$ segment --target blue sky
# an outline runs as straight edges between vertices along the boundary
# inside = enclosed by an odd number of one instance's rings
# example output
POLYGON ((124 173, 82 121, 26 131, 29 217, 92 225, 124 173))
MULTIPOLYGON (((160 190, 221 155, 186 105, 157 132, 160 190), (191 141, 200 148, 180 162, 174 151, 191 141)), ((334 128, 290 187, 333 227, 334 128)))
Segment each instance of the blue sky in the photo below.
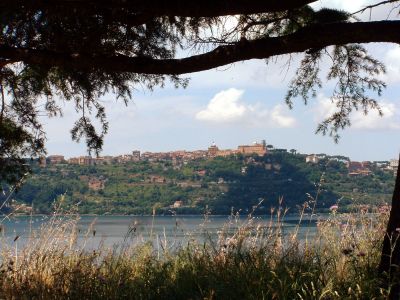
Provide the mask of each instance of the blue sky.
MULTIPOLYGON (((388 86, 380 100, 384 114, 381 119, 374 111, 367 116, 357 113, 352 115, 352 127, 342 132, 339 144, 335 144, 331 138, 314 134, 317 124, 334 109, 329 99, 332 85, 327 83, 317 96, 305 107, 300 100, 296 102, 293 111, 287 108, 283 100, 290 80, 301 56, 293 55, 290 70, 286 65, 288 57, 283 57, 267 64, 262 60, 253 60, 190 75, 190 85, 185 89, 176 89, 168 85, 162 89, 158 88, 153 91, 141 90, 136 91, 132 102, 126 107, 111 94, 105 96, 102 100, 106 107, 110 128, 106 138, 102 154, 113 155, 128 153, 135 149, 143 151, 157 151, 206 149, 213 141, 221 148, 235 148, 240 144, 246 144, 264 139, 278 148, 296 149, 304 153, 321 153, 346 155, 355 160, 385 160, 397 157, 400 147, 400 51, 399 45, 383 44, 372 44, 367 47, 375 57, 386 63, 388 72, 383 77, 388 86)), ((45 125, 48 135, 47 147, 50 154, 62 154, 68 157, 87 154, 84 143, 77 144, 71 141, 69 132, 78 116, 72 107, 65 105, 63 119, 44 119, 45 125)), ((317 5, 340 7, 354 11, 372 1, 338 1, 319 1, 317 5)), ((373 11, 372 18, 386 17, 388 9, 378 9, 373 11)))

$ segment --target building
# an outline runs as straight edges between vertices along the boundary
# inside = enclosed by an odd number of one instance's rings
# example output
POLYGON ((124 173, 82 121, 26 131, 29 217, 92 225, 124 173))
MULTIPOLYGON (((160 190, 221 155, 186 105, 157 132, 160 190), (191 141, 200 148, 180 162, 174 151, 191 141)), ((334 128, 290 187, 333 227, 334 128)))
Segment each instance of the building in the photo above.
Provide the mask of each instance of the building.
POLYGON ((162 176, 151 176, 150 178, 150 182, 152 183, 156 183, 161 184, 166 183, 166 178, 162 176))
POLYGON ((313 154, 314 155, 310 155, 306 156, 306 160, 305 158, 306 163, 310 163, 317 164, 319 161, 319 159, 317 155, 313 154))
POLYGON ((236 150, 226 149, 228 150, 218 150, 216 154, 216 156, 220 156, 225 157, 236 154, 239 152, 236 150))
POLYGON ((363 168, 367 169, 371 169, 373 164, 371 163, 373 162, 368 161, 364 161, 360 164, 362 164, 363 168))
POLYGON ((377 167, 383 169, 388 167, 390 163, 387 161, 374 161, 373 164, 377 167))
POLYGON ((219 149, 214 142, 213 142, 211 146, 208 149, 208 154, 210 157, 214 157, 218 155, 217 154, 219 150, 219 149))
POLYGON ((115 160, 119 163, 125 163, 134 161, 138 161, 133 155, 127 154, 122 154, 124 155, 120 155, 116 157, 115 156, 115 160))
MULTIPOLYGON (((94 159, 90 156, 81 156, 79 157, 74 157, 69 159, 68 162, 70 164, 87 165, 94 165, 95 163, 95 159, 94 159)), ((102 159, 98 160, 101 161, 102 159)))
POLYGON ((200 176, 205 176, 207 172, 205 172, 207 171, 203 169, 201 170, 196 171, 196 174, 200 176))
POLYGON ((183 201, 179 200, 177 200, 177 202, 176 200, 172 206, 172 208, 179 208, 183 206, 183 201))
POLYGON ((52 156, 48 156, 47 159, 50 164, 60 164, 64 162, 65 162, 64 156, 62 155, 50 155, 52 156))
POLYGON ((93 158, 93 164, 96 165, 101 165, 105 164, 104 158, 102 157, 97 157, 93 158))
POLYGON ((395 159, 391 159, 389 163, 389 167, 393 170, 397 170, 399 165, 399 160, 395 159))
POLYGON ((266 154, 267 154, 267 150, 265 141, 264 141, 261 143, 254 142, 253 145, 242 145, 238 146, 238 153, 245 155, 258 154, 256 155, 262 156, 266 154))
POLYGON ((87 165, 87 166, 95 164, 94 163, 94 162, 91 156, 82 156, 78 157, 78 164, 81 165, 87 165))
POLYGON ((346 164, 349 174, 347 174, 351 177, 368 176, 372 175, 372 171, 370 169, 372 165, 371 162, 367 161, 361 162, 352 161, 348 161, 346 164))
MULTIPOLYGON (((237 150, 227 149, 221 150, 213 143, 208 149, 206 157, 207 156, 212 157, 218 157, 216 156, 225 157, 232 155, 238 154, 240 152, 237 150)), ((205 153, 204 153, 200 151, 196 151, 198 152, 197 155, 192 155, 192 158, 200 158, 205 156, 205 153)))
POLYGON ((139 150, 135 150, 133 151, 132 152, 132 161, 139 161, 140 159, 140 152, 139 150))
POLYGON ((112 164, 115 160, 113 156, 104 156, 102 157, 103 159, 103 163, 106 164, 112 164))
POLYGON ((79 158, 75 157, 71 158, 68 160, 69 165, 70 164, 79 164, 79 158))
POLYGON ((366 169, 362 169, 355 171, 351 172, 350 171, 348 175, 351 177, 359 177, 368 176, 372 175, 372 172, 370 170, 366 169))
POLYGON ((363 168, 363 166, 361 162, 353 161, 349 161, 346 163, 346 167, 348 168, 349 173, 351 173, 356 171, 364 169, 363 168))
POLYGON ((99 190, 103 190, 105 187, 105 182, 107 181, 102 178, 92 178, 88 181, 88 185, 89 189, 97 191, 99 190))

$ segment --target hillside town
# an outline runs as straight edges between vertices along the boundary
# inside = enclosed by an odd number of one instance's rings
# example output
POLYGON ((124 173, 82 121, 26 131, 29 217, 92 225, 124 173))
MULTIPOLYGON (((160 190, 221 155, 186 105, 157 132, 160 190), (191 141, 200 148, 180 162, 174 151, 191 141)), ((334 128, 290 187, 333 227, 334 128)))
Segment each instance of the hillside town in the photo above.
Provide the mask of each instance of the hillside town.
POLYGON ((251 145, 240 145, 235 149, 219 149, 217 145, 214 143, 206 150, 198 150, 190 151, 182 150, 166 152, 141 152, 137 150, 132 151, 132 153, 115 156, 102 156, 96 157, 86 156, 74 157, 67 159, 62 155, 51 155, 47 157, 42 157, 40 160, 40 164, 43 168, 48 164, 52 165, 55 164, 69 164, 84 165, 88 166, 92 165, 111 164, 142 161, 156 161, 169 160, 173 162, 176 161, 188 161, 196 159, 205 158, 222 157, 241 154, 244 155, 255 155, 262 156, 267 154, 269 149, 274 149, 271 151, 281 150, 283 149, 275 149, 270 145, 267 146, 265 140, 260 143, 256 142, 251 145))
MULTIPOLYGON (((183 150, 164 152, 149 152, 147 151, 142 153, 138 150, 134 150, 129 154, 124 154, 116 156, 102 156, 96 157, 86 156, 72 157, 67 159, 62 155, 52 155, 40 158, 39 163, 41 167, 46 167, 47 165, 64 164, 80 165, 89 166, 111 164, 121 164, 129 162, 150 161, 148 162, 163 161, 170 161, 175 165, 197 159, 207 158, 224 157, 235 155, 240 155, 249 156, 253 155, 262 156, 272 153, 283 152, 289 152, 295 155, 303 155, 306 163, 317 164, 322 160, 335 161, 344 163, 348 170, 348 176, 352 177, 367 176, 372 175, 374 169, 390 171, 395 175, 399 164, 399 159, 392 159, 389 161, 351 161, 350 158, 343 156, 330 156, 326 154, 302 154, 293 149, 290 150, 275 148, 271 145, 267 145, 266 141, 256 142, 250 145, 240 145, 235 149, 220 149, 214 141, 206 150, 199 150, 189 151, 183 150)), ((93 183, 94 186, 99 183, 93 183)))
POLYGON ((112 213, 133 214, 150 213, 156 204, 159 213, 168 214, 170 210, 179 209, 180 213, 200 213, 207 204, 216 213, 228 213, 231 205, 248 209, 249 202, 253 204, 263 198, 271 201, 283 195, 287 206, 298 206, 306 194, 317 193, 315 185, 323 179, 326 191, 321 199, 321 207, 326 208, 342 197, 342 205, 351 205, 354 199, 370 204, 387 202, 393 187, 394 174, 398 166, 398 160, 382 161, 354 161, 345 156, 320 153, 307 154, 293 149, 281 149, 264 141, 239 145, 233 149, 222 148, 213 142, 205 150, 157 152, 143 152, 135 150, 128 154, 113 156, 108 155, 99 157, 83 156, 67 158, 62 155, 52 155, 42 158, 35 163, 35 173, 17 196, 17 204, 26 203, 26 207, 18 206, 19 212, 28 213, 31 202, 40 200, 35 209, 36 212, 47 213, 49 208, 45 203, 51 202, 61 194, 65 194, 69 200, 81 202, 81 209, 86 213, 105 213, 112 209, 112 213))

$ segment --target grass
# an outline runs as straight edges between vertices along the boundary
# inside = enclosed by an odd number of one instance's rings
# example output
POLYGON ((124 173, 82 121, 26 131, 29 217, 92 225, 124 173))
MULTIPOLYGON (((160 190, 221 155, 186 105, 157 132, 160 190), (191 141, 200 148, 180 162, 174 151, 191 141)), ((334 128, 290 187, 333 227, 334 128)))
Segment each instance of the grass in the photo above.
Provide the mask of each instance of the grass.
MULTIPOLYGON (((389 290, 381 287, 383 278, 376 272, 388 211, 367 211, 364 206, 362 210, 352 214, 338 214, 333 212, 328 219, 317 223, 317 233, 304 240, 299 240, 297 228, 289 234, 282 235, 284 213, 280 209, 272 212, 279 221, 262 227, 252 216, 232 233, 229 223, 220 233, 217 240, 210 239, 203 243, 193 241, 172 250, 165 241, 158 248, 150 241, 126 243, 119 248, 109 249, 101 245, 95 250, 85 247, 85 243, 77 243, 77 216, 73 214, 65 219, 56 214, 34 236, 23 248, 17 249, 13 246, 2 244, 0 258, 0 299, 7 299, 387 299, 389 290)), ((90 239, 89 230, 86 239, 90 239)))

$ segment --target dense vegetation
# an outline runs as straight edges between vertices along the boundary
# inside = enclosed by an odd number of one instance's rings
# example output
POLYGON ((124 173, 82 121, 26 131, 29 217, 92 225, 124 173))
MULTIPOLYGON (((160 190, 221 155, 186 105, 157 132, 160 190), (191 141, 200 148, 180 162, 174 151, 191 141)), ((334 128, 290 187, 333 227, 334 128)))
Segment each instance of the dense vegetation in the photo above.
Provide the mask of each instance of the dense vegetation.
POLYGON ((11 241, 0 243, 0 273, 0 298, 5 299, 286 299, 386 299, 397 277, 388 280, 387 274, 379 274, 377 270, 384 229, 389 211, 380 212, 368 210, 374 214, 363 213, 351 214, 332 214, 326 221, 319 221, 315 237, 310 236, 307 243, 301 242, 295 231, 288 235, 282 235, 282 222, 277 222, 267 226, 257 226, 257 221, 251 217, 234 232, 221 229, 217 240, 200 243, 194 240, 175 249, 173 241, 161 241, 156 238, 145 241, 137 235, 124 244, 108 249, 103 246, 93 249, 86 249, 83 242, 77 242, 78 228, 76 220, 62 220, 55 216, 25 245, 18 244, 20 251, 15 251, 18 241, 11 236, 11 241))
POLYGON ((320 160, 318 164, 305 163, 305 155, 282 152, 275 152, 262 157, 236 156, 194 160, 186 162, 160 161, 145 161, 93 166, 82 166, 67 164, 49 165, 44 169, 35 164, 33 175, 28 178, 22 187, 14 196, 18 203, 32 205, 36 213, 50 213, 53 209, 51 204, 61 195, 65 194, 65 204, 79 204, 80 213, 113 214, 169 214, 173 213, 186 214, 194 214, 208 212, 215 214, 229 214, 232 209, 246 212, 262 201, 258 212, 265 213, 278 204, 278 198, 283 197, 282 206, 290 208, 293 213, 306 202, 311 208, 315 204, 318 209, 323 210, 339 202, 340 208, 345 209, 354 204, 381 204, 390 200, 394 179, 393 173, 373 167, 373 175, 364 177, 350 178, 345 163, 329 158, 320 160), (88 183, 93 178, 104 182, 104 188, 97 190, 90 189, 88 183), (172 207, 175 201, 182 201, 180 207, 172 207))

